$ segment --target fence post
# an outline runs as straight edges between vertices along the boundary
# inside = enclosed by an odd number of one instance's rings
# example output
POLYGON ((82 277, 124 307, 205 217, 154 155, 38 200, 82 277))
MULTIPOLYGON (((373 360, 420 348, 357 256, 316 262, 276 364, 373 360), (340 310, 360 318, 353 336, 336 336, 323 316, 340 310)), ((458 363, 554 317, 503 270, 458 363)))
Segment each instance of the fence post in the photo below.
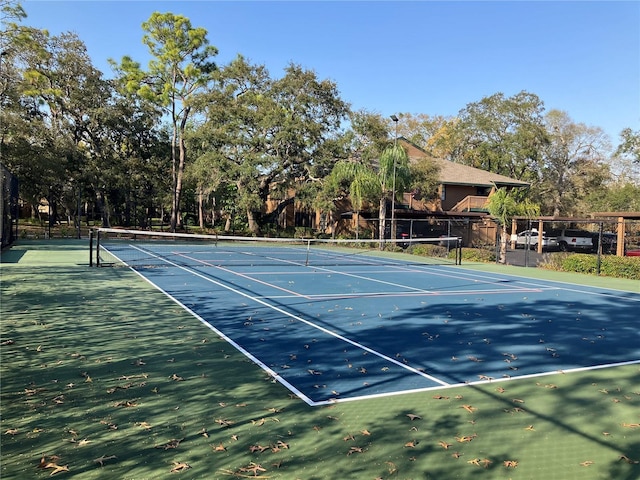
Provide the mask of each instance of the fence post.
POLYGON ((598 276, 600 275, 601 265, 602 246, 603 224, 604 223, 600 222, 599 227, 598 243, 597 250, 597 265, 596 272, 598 276))
POLYGON ((93 268, 93 244, 94 232, 92 228, 89 233, 89 253, 90 251, 89 266, 93 268))

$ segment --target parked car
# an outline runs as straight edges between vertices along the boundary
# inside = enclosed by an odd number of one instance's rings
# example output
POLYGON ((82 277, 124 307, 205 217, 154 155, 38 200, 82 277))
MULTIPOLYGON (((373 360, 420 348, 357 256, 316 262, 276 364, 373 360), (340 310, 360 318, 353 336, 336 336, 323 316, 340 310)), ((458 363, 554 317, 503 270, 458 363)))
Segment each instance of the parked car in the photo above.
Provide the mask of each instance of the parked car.
MULTIPOLYGON (((528 230, 518 233, 515 237, 515 242, 516 248, 526 248, 527 244, 532 250, 538 247, 539 233, 537 229, 531 229, 533 230, 528 230)), ((558 247, 557 237, 549 236, 543 231, 542 242, 542 246, 543 250, 554 249, 558 247)))
POLYGON ((635 249, 633 250, 627 250, 625 254, 627 256, 629 256, 640 257, 640 249, 635 249))
POLYGON ((586 231, 575 229, 564 229, 555 234, 559 248, 563 251, 575 251, 579 250, 588 251, 593 251, 594 249, 593 234, 586 231))

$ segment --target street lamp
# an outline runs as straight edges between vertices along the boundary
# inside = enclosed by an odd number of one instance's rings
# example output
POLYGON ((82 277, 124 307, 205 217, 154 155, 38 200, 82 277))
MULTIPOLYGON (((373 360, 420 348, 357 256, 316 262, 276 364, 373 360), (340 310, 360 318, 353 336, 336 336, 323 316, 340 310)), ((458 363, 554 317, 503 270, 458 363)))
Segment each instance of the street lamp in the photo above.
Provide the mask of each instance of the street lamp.
POLYGON ((395 221, 395 207, 396 185, 396 151, 397 147, 398 125, 398 117, 395 115, 391 115, 390 118, 395 124, 394 148, 393 153, 393 171, 392 192, 392 196, 391 229, 391 233, 392 239, 395 239, 396 230, 395 221))

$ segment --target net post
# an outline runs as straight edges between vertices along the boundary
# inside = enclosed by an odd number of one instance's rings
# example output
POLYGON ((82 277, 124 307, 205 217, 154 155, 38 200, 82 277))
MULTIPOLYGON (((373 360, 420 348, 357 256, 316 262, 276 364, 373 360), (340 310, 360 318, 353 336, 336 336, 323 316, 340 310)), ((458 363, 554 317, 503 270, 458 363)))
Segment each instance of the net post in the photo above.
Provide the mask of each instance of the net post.
POLYGON ((96 266, 99 267, 100 265, 100 231, 98 228, 97 232, 96 243, 96 266))
POLYGON ((456 244, 456 265, 461 265, 462 263, 462 238, 458 236, 456 244))
POLYGON ((307 241, 306 258, 305 262, 305 266, 308 266, 309 264, 309 257, 310 249, 311 239, 308 239, 307 241))
POLYGON ((94 231, 92 228, 89 233, 89 267, 93 267, 93 247, 94 231))

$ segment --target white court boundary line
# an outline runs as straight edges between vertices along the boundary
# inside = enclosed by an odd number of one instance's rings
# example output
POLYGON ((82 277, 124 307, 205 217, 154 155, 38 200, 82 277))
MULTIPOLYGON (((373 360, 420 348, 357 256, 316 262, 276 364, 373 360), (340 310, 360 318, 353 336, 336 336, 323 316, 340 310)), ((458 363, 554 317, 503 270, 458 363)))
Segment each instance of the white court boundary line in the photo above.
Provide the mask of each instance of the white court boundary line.
MULTIPOLYGON (((445 293, 437 291, 423 289, 395 282, 386 281, 368 276, 311 265, 307 267, 314 270, 314 275, 317 271, 334 275, 355 278, 366 281, 400 288, 405 290, 398 292, 389 291, 375 292, 366 292, 354 294, 305 294, 281 287, 259 279, 255 277, 267 274, 263 272, 257 275, 240 272, 178 252, 173 252, 174 254, 188 259, 204 266, 216 268, 236 276, 248 279, 275 289, 287 292, 291 296, 258 296, 252 298, 288 298, 299 297, 309 299, 317 299, 328 300, 346 298, 362 298, 379 297, 444 296, 476 295, 485 294, 534 293, 556 289, 556 287, 545 288, 540 286, 536 288, 516 286, 509 288, 505 288, 489 290, 476 289, 472 290, 461 290, 449 291, 445 293)), ((390 265, 395 271, 386 273, 398 273, 398 270, 414 273, 425 273, 425 269, 432 266, 426 266, 415 270, 401 265, 390 265)), ((458 279, 467 279, 463 276, 438 273, 442 276, 458 279)), ((287 275, 297 275, 301 272, 288 272, 287 275)), ((495 284, 496 280, 482 282, 488 284, 495 284)), ((271 274, 280 275, 279 271, 271 274)), ((471 280, 477 282, 479 280, 471 280)), ((295 265, 302 266, 296 263, 295 265)))
MULTIPOLYGON (((469 386, 503 382, 562 374, 589 371, 631 365, 640 364, 640 359, 614 363, 581 367, 508 377, 495 378, 471 382, 447 383, 367 347, 293 314, 270 304, 259 297, 254 297, 205 276, 198 272, 165 259, 130 243, 130 247, 157 258, 162 261, 230 291, 308 325, 354 346, 360 348, 381 358, 439 384, 439 386, 428 387, 343 398, 334 398, 324 401, 314 401, 303 393, 263 362, 234 341, 176 298, 129 265, 112 252, 110 253, 149 284, 161 292, 196 318, 204 325, 213 331, 260 367, 269 375, 288 389, 310 406, 317 406, 371 399, 469 386)), ((598 293, 560 287, 542 286, 532 283, 539 288, 551 290, 555 289, 573 291, 585 294, 598 294, 598 293)), ((498 281, 500 278, 485 275, 466 273, 470 277, 477 277, 498 281)), ((517 280, 528 278, 510 274, 497 274, 493 275, 511 277, 517 280)), ((557 284, 576 285, 572 283, 549 280, 548 282, 557 284)), ((610 290, 615 292, 618 290, 599 287, 588 287, 595 289, 610 290)), ((599 293, 609 298, 618 298, 614 295, 599 293)), ((448 275, 457 278, 464 278, 464 276, 448 275)), ((629 300, 628 296, 619 298, 629 300)), ((425 269, 434 268, 425 265, 425 269)), ((472 269, 465 272, 473 272, 472 269)), ((330 272, 338 274, 341 272, 330 272)))
MULTIPOLYGON (((395 359, 332 331, 328 329, 271 304, 259 298, 250 295, 208 277, 192 269, 164 259, 134 245, 129 245, 133 248, 159 259, 164 262, 243 297, 309 326, 351 345, 374 355, 384 360, 438 384, 447 387, 448 383, 405 364, 395 359)), ((296 388, 286 381, 278 374, 228 337, 222 334, 222 337, 248 356, 278 381, 282 383, 312 406, 321 404, 310 399, 296 388)), ((221 332, 209 324, 192 310, 163 289, 156 285, 140 273, 134 270, 139 275, 188 311, 219 334, 221 332)))
MULTIPOLYGON (((465 270, 465 274, 470 278, 477 277, 481 279, 493 279, 498 282, 498 277, 507 277, 512 278, 524 285, 528 285, 545 290, 562 290, 589 295, 597 295, 609 298, 619 299, 637 302, 640 302, 640 292, 623 291, 605 287, 582 285, 564 281, 540 279, 534 279, 513 274, 503 273, 483 272, 484 276, 479 273, 471 274, 476 270, 465 269, 465 266, 459 267, 465 270), (583 287, 584 289, 568 287, 568 286, 579 287, 583 287), (629 295, 616 295, 622 292, 629 295), (608 291, 613 293, 605 293, 600 291, 608 291), (490 275, 496 275, 492 278, 490 275), (534 282, 543 282, 542 284, 534 282)), ((440 274, 444 276, 452 276, 455 278, 465 278, 459 275, 446 275, 438 270, 434 270, 433 274, 440 274)))

